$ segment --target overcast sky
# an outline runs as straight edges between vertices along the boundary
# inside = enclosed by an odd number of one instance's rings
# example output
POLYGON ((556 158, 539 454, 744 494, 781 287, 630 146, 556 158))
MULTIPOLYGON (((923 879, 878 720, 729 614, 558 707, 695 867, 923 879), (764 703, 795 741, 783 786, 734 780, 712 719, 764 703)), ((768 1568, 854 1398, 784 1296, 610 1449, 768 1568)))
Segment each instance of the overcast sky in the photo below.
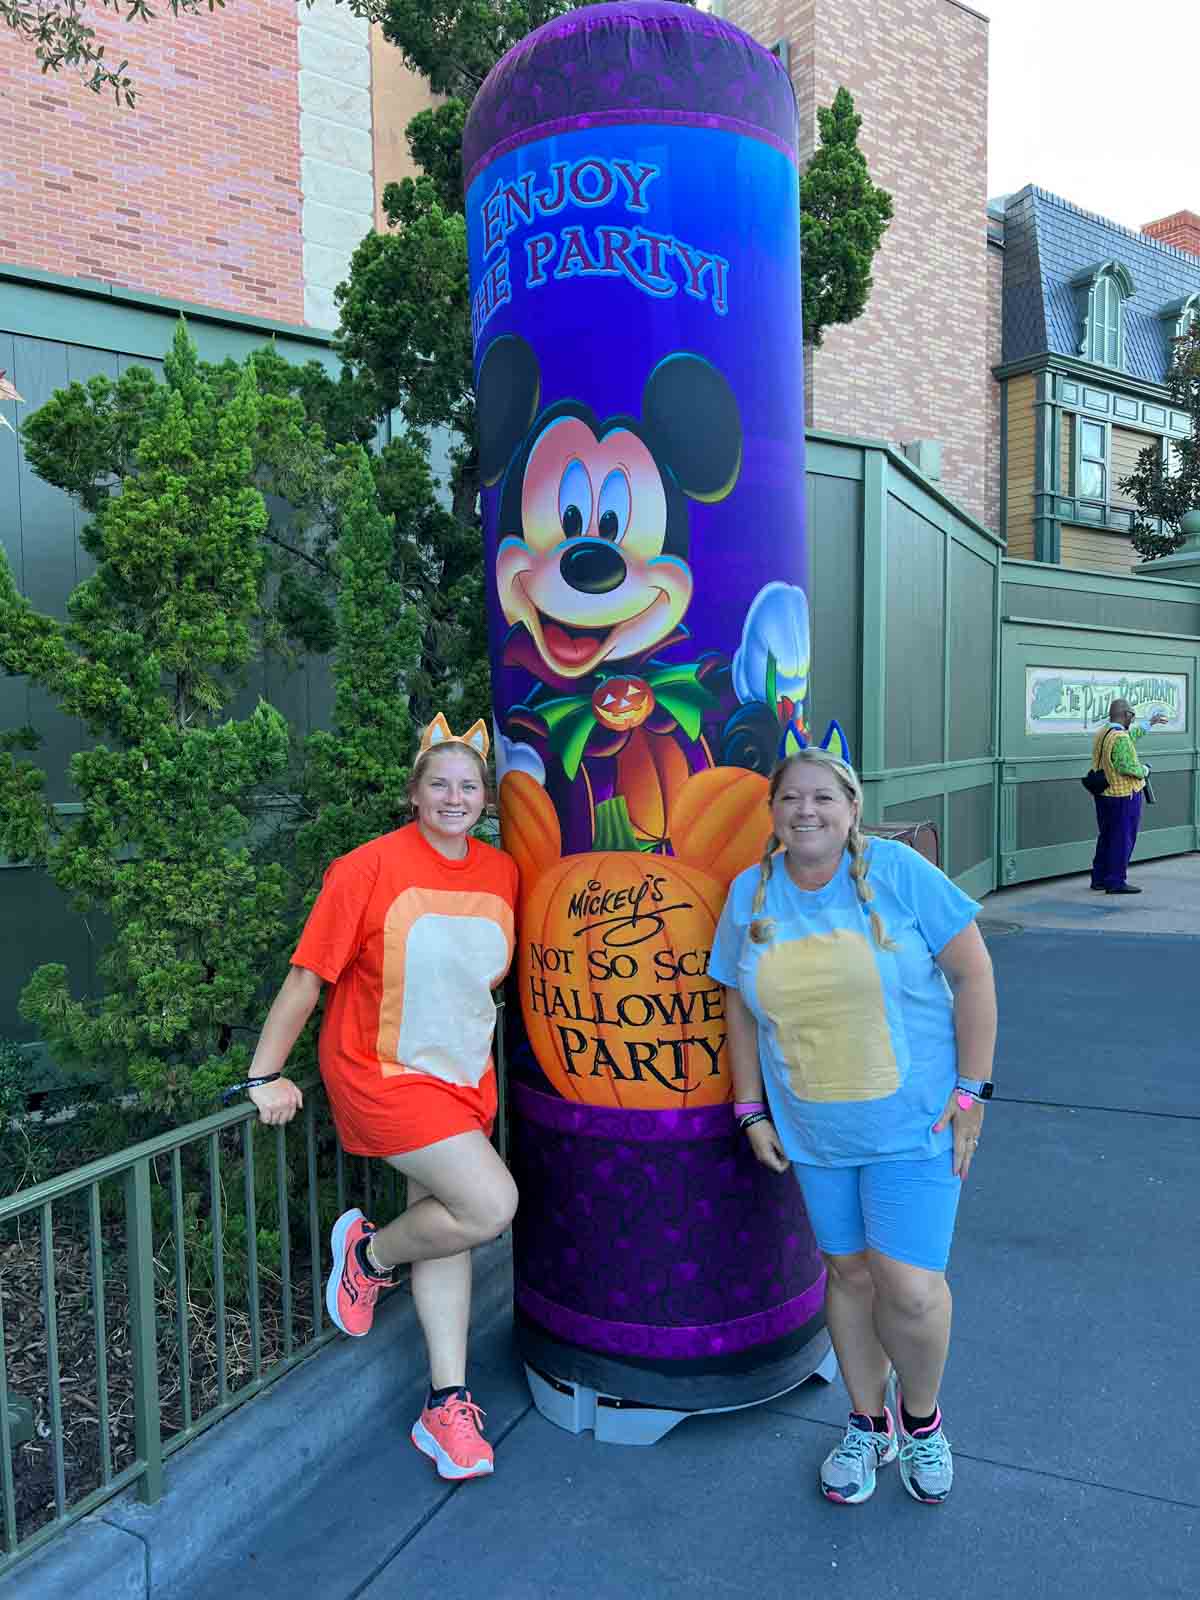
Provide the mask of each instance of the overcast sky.
POLYGON ((1133 228, 1182 209, 1200 210, 1200 0, 983 0, 969 0, 970 5, 990 18, 989 195, 994 198, 1032 183, 1133 228))

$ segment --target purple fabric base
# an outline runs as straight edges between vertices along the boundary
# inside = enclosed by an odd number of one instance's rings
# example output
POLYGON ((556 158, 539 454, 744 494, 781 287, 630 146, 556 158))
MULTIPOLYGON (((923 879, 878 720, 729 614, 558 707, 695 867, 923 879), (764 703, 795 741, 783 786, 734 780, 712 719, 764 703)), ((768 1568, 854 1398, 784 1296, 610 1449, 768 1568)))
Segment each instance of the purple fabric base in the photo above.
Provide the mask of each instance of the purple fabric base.
POLYGON ((551 1336, 608 1353, 673 1361, 740 1353, 794 1334, 820 1310, 826 1273, 793 1175, 771 1173, 755 1160, 727 1105, 680 1112, 625 1112, 575 1105, 517 1082, 513 1087, 512 1165, 522 1200, 513 1229, 517 1305, 551 1336))
POLYGON ((825 1293, 825 1270, 807 1291, 786 1303, 714 1326, 667 1327, 599 1319, 557 1304, 522 1283, 517 1286, 515 1297, 518 1308, 552 1335, 569 1343, 623 1357, 677 1361, 720 1357, 767 1345, 792 1333, 821 1311, 825 1293))
POLYGON ((624 1142, 687 1142, 716 1139, 730 1140, 736 1132, 732 1103, 690 1109, 658 1112, 587 1106, 539 1091, 516 1080, 510 1084, 511 1104, 519 1116, 544 1128, 581 1137, 609 1139, 624 1142))
POLYGON ((739 28, 712 16, 660 0, 626 0, 567 13, 525 38, 499 61, 476 96, 464 131, 463 162, 467 188, 487 163, 519 144, 571 130, 622 123, 668 121, 726 128, 768 141, 795 161, 798 143, 798 117, 791 82, 778 60, 739 28))

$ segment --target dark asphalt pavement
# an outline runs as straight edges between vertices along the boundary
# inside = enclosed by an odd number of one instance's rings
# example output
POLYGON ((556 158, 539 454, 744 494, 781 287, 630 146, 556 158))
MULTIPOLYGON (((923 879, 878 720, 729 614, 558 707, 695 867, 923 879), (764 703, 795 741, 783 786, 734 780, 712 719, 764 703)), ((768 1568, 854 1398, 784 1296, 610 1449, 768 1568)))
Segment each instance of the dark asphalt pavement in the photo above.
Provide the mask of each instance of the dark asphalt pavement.
POLYGON ((843 1389, 812 1382, 777 1403, 731 1416, 694 1418, 649 1450, 603 1445, 556 1430, 532 1409, 504 1317, 477 1341, 472 1380, 498 1450, 496 1476, 449 1489, 406 1440, 418 1389, 366 1415, 338 1454, 314 1465, 310 1492, 275 1516, 265 1507, 250 1542, 197 1571, 181 1600, 253 1594, 257 1600, 293 1600, 298 1592, 338 1600, 521 1600, 547 1597, 846 1596, 853 1600, 915 1600, 938 1594, 982 1600, 1195 1600, 1200 1593, 1200 1452, 1191 1396, 1200 1345, 1200 1049, 1200 938, 1026 929, 990 937, 1002 1001, 998 1091, 963 1202, 951 1272, 957 1313, 943 1406, 956 1457, 956 1489, 944 1508, 917 1506, 889 1467, 872 1502, 858 1508, 828 1506, 816 1491, 816 1467, 841 1428, 847 1406, 843 1389))

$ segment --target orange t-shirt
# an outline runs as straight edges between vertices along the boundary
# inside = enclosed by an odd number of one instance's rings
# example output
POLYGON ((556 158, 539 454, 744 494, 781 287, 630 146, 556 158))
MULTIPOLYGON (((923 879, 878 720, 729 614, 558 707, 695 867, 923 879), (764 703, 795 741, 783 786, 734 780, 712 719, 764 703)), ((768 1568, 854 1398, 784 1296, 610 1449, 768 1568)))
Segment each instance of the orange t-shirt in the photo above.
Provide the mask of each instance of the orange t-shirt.
POLYGON ((513 955, 517 868, 510 856, 471 837, 464 860, 450 860, 434 849, 414 823, 369 842, 331 864, 291 962, 331 983, 320 1038, 320 1066, 343 1148, 352 1153, 384 1156, 404 1153, 476 1127, 489 1131, 497 1100, 491 1050, 495 1013, 492 991, 508 970, 513 955))

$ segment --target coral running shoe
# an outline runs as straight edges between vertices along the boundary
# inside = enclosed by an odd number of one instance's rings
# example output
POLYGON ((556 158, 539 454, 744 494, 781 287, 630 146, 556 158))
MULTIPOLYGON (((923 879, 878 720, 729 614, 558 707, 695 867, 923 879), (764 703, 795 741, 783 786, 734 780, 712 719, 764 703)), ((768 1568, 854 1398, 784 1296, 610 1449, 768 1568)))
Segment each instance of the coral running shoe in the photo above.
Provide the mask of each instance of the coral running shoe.
POLYGON ((426 1406, 411 1430, 412 1443, 435 1462, 439 1474, 443 1479, 458 1480, 491 1474, 494 1469, 494 1452, 482 1434, 484 1414, 465 1389, 459 1389, 442 1403, 426 1406))
POLYGON ((826 1457, 820 1471, 820 1488, 826 1498, 838 1504, 861 1504, 875 1493, 878 1468, 895 1461, 899 1452, 897 1432, 891 1412, 885 1407, 889 1430, 885 1433, 875 1433, 869 1416, 852 1412, 843 1439, 826 1457))
POLYGON ((363 1337, 370 1331, 380 1290, 390 1284, 391 1276, 378 1277, 364 1270, 359 1258, 358 1244, 376 1231, 375 1225, 365 1219, 360 1209, 354 1207, 342 1214, 334 1225, 331 1236, 332 1264, 326 1287, 326 1306, 330 1318, 341 1331, 353 1337, 363 1337))

